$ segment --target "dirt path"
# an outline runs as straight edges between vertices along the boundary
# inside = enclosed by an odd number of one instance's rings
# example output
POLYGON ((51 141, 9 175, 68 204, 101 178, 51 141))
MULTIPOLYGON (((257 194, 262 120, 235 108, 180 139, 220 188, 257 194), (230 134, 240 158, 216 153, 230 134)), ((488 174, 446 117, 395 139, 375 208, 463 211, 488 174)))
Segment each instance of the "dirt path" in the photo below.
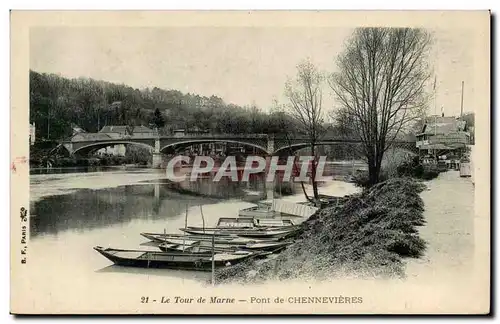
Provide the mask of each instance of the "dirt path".
POLYGON ((474 255, 474 187, 470 178, 459 178, 459 171, 450 171, 442 174, 437 178, 427 183, 428 189, 420 194, 425 204, 425 210, 424 214, 427 224, 420 228, 420 235, 428 244, 427 250, 424 256, 417 260, 408 260, 406 272, 408 279, 438 279, 458 275, 464 275, 472 270, 474 255))

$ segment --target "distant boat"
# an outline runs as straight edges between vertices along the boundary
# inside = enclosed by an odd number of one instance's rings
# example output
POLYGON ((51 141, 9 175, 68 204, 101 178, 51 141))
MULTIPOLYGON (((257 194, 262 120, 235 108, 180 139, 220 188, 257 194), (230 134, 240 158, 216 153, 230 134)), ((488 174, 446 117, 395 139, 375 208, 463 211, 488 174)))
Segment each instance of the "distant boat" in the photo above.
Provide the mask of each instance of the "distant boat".
POLYGON ((273 210, 272 205, 273 204, 265 203, 260 203, 256 206, 254 206, 247 208, 241 209, 239 212, 238 216, 241 217, 246 217, 267 218, 280 217, 281 213, 278 211, 273 210))
MULTIPOLYGON (((97 246, 93 248, 102 255, 117 265, 122 266, 149 268, 158 268, 201 271, 211 271, 212 267, 212 252, 198 253, 166 252, 116 249, 97 246)), ((237 264, 250 258, 257 255, 251 252, 241 251, 242 252, 217 253, 213 256, 215 268, 225 267, 237 264)))
POLYGON ((274 211, 267 207, 257 206, 252 206, 254 207, 245 208, 240 210, 238 214, 239 217, 264 217, 266 218, 271 217, 275 217, 280 216, 280 213, 274 211))

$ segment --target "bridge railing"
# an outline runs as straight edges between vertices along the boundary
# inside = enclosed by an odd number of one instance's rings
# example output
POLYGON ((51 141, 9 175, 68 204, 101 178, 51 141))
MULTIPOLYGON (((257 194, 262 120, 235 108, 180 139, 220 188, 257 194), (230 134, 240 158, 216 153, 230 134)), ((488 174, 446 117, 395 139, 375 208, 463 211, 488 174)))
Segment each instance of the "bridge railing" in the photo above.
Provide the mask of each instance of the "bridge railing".
POLYGON ((111 140, 123 140, 146 139, 166 138, 169 139, 197 139, 201 138, 214 139, 235 139, 233 138, 244 139, 246 138, 251 139, 264 139, 268 138, 268 134, 167 134, 169 135, 161 134, 161 135, 154 133, 137 133, 130 135, 98 133, 86 133, 90 136, 82 136, 82 138, 74 138, 70 141, 75 142, 102 141, 111 140))
POLYGON ((231 138, 267 138, 270 136, 266 134, 173 134, 171 135, 160 135, 161 138, 226 138, 224 139, 231 138))
MULTIPOLYGON (((115 133, 89 133, 81 134, 81 138, 75 137, 70 142, 108 141, 119 140, 150 139, 198 139, 273 139, 276 141, 285 141, 290 140, 293 142, 301 141, 308 142, 308 138, 304 136, 295 136, 291 138, 283 138, 279 136, 275 136, 266 134, 213 134, 209 133, 205 134, 202 133, 198 134, 160 134, 153 132, 155 133, 135 133, 131 135, 127 135, 115 133)), ((340 138, 330 138, 326 137, 318 140, 319 143, 326 143, 331 141, 351 143, 360 142, 359 140, 340 138)), ((393 143, 416 143, 412 141, 397 140, 393 143)))

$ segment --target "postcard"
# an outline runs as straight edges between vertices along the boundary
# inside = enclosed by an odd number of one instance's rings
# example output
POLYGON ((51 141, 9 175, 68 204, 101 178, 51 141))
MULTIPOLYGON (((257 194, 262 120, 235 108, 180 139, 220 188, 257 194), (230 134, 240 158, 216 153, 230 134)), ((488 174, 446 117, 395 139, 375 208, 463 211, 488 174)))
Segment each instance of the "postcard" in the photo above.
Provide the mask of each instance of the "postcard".
POLYGON ((486 314, 490 313, 490 11, 11 11, 11 150, 10 271, 12 314, 486 314))

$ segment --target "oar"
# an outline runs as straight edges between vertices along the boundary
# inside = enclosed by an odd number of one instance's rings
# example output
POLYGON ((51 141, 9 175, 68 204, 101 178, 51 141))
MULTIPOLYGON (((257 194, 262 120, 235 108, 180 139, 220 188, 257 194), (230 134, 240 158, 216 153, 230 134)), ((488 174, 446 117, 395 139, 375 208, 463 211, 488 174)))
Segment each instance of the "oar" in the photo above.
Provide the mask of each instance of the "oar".
MULTIPOLYGON (((165 225, 164 232, 164 243, 166 249, 167 242, 166 227, 165 225)), ((165 219, 166 224, 167 226, 167 222, 165 219)))
POLYGON ((212 236, 212 286, 215 286, 215 229, 212 236))
POLYGON ((205 233, 205 223, 202 207, 202 205, 200 205, 200 210, 202 219, 203 229, 203 233, 205 233))
MULTIPOLYGON (((185 228, 187 228, 187 224, 188 212, 188 206, 186 203, 185 223, 185 228)), ((183 253, 185 249, 185 240, 186 232, 184 232, 183 235, 183 253)))

